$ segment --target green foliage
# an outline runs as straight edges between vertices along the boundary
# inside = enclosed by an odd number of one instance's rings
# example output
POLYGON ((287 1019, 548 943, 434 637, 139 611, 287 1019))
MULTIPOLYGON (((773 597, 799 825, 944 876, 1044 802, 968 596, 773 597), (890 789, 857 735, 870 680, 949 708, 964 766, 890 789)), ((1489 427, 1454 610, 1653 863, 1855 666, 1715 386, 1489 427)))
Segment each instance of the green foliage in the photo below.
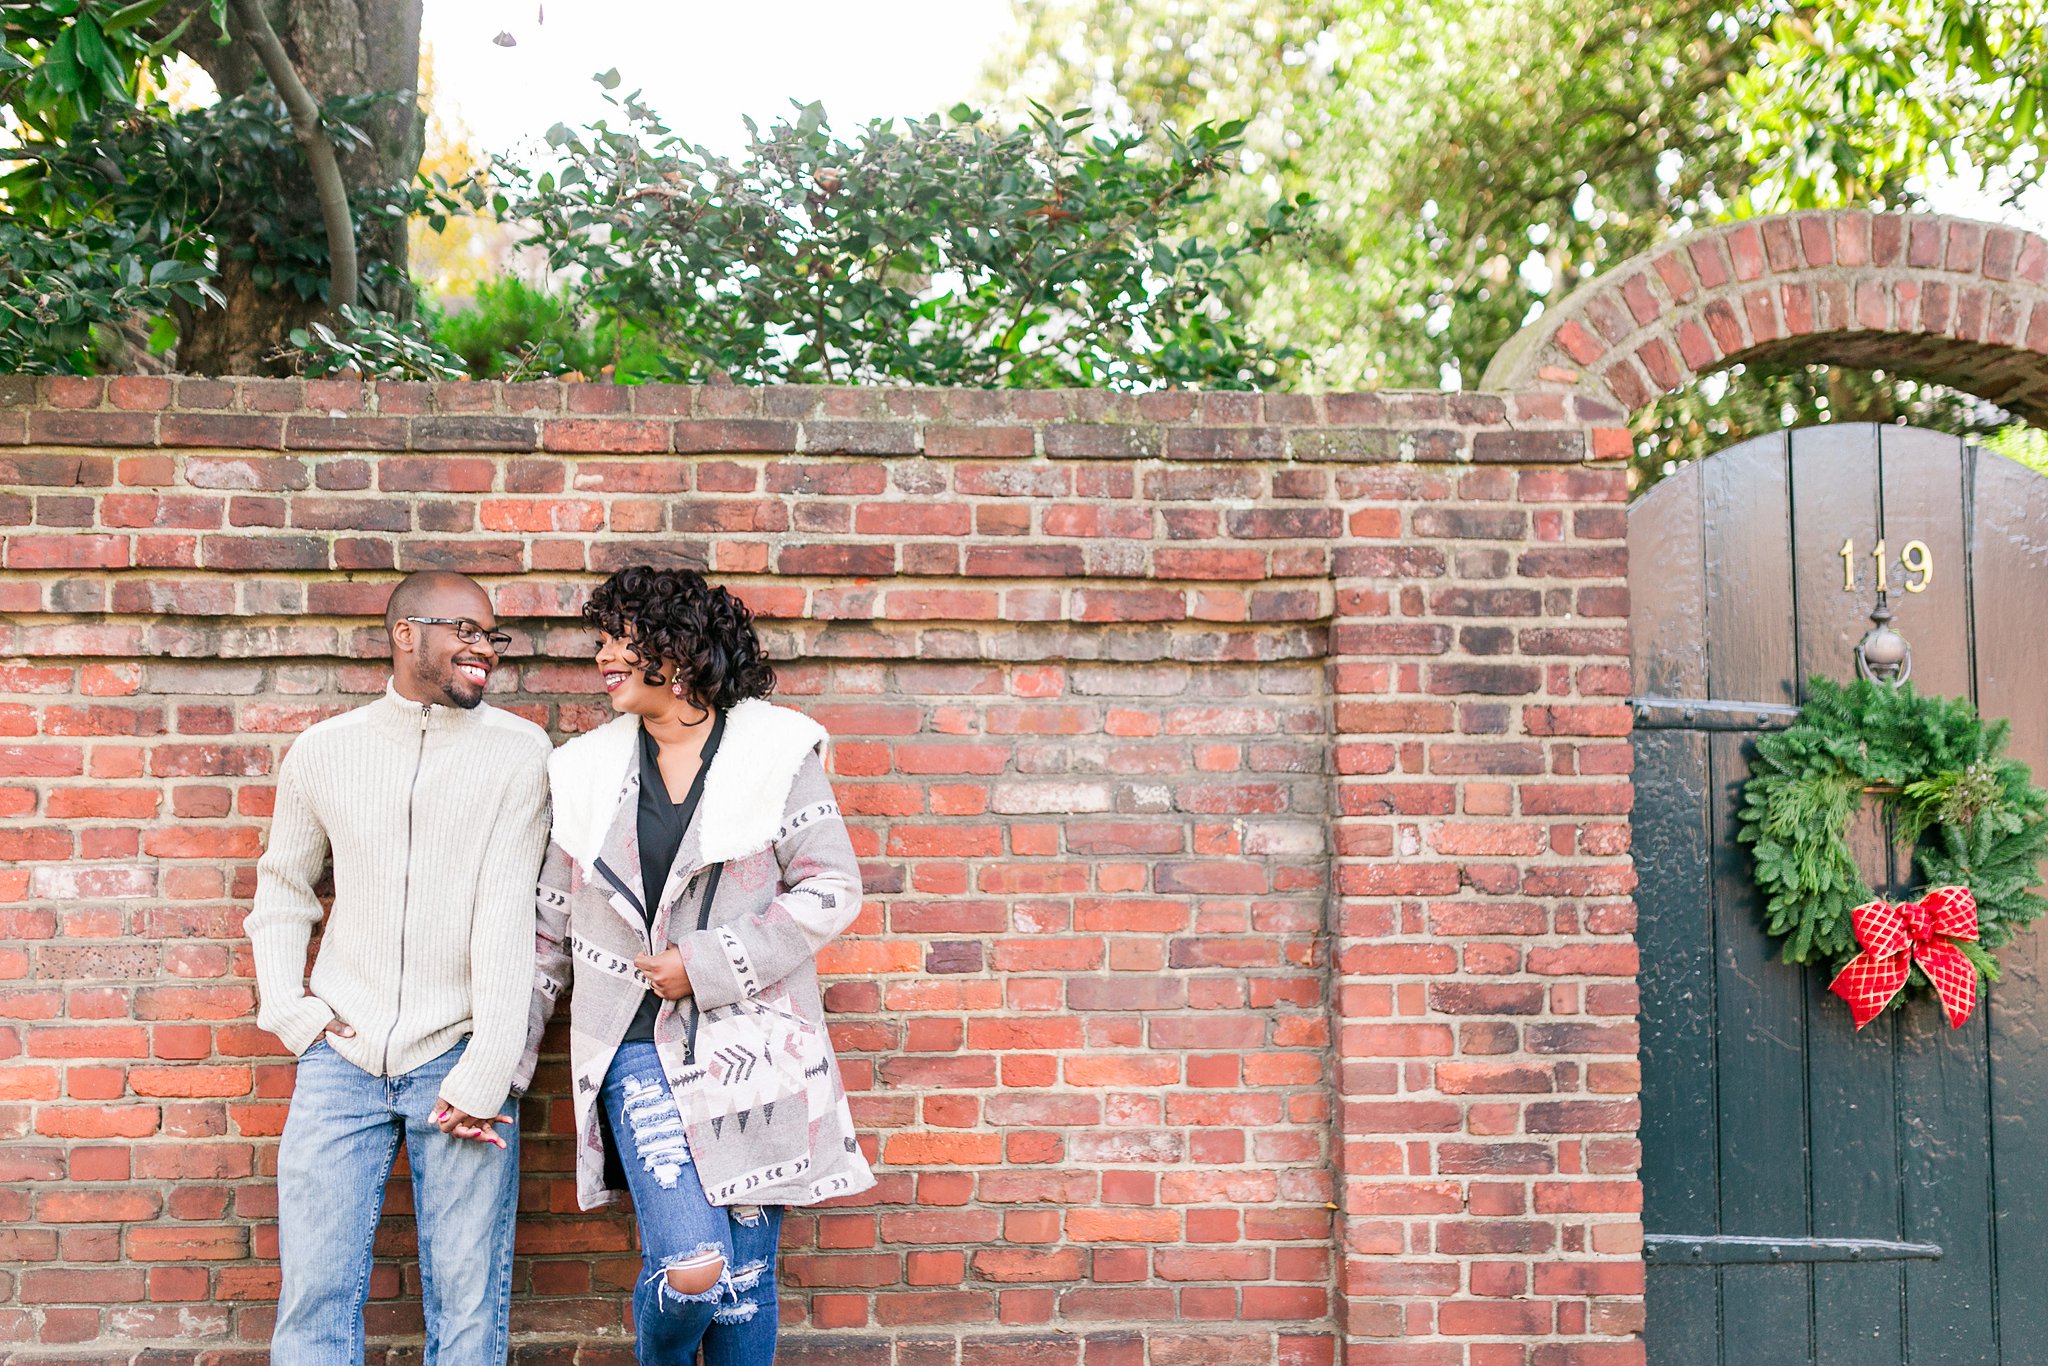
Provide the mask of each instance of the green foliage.
MULTIPOLYGON (((2048 0, 1772 0, 1732 7, 1687 0, 1209 0, 1017 0, 1023 43, 990 67, 996 121, 967 110, 833 136, 815 106, 775 124, 730 162, 680 139, 631 96, 605 124, 558 132, 558 165, 498 169, 500 205, 533 231, 570 291, 558 305, 533 292, 441 318, 472 373, 1001 384, 1395 387, 1474 383, 1501 342, 1579 283, 1654 243, 1720 218, 1806 205, 1918 206, 1930 182, 1956 175, 2014 203, 2048 173, 2039 145, 2048 61, 2048 0)), ((95 331, 206 307, 206 269, 239 272, 288 302, 326 297, 327 245, 286 119, 261 99, 175 117, 150 100, 168 54, 223 23, 223 0, 11 0, 0 7, 0 101, 10 114, 0 205, 0 366, 48 371, 92 367, 95 331)), ((1998 415, 1932 387, 1837 369, 1752 367, 1652 405, 1638 420, 1641 477, 1759 431, 1828 420, 1891 419, 1975 432, 1998 415)), ((488 198, 476 185, 388 189, 354 196, 359 237, 412 211, 440 216, 488 198)), ((359 149, 367 102, 327 108, 338 141, 359 149)), ((364 297, 395 308, 407 283, 371 260, 364 297)))
MULTIPOLYGON (((228 264, 245 271, 259 288, 305 300, 326 298, 329 286, 327 239, 315 202, 299 190, 305 167, 282 105, 242 96, 186 112, 105 106, 70 120, 63 138, 25 148, 0 184, 0 311, 14 320, 0 340, 0 368, 25 372, 78 371, 95 364, 85 342, 93 329, 118 326, 136 316, 164 316, 178 303, 194 310, 221 300, 211 283, 228 264)), ((370 190, 351 196, 358 229, 380 219, 405 219, 425 191, 370 190)), ((354 96, 331 101, 323 114, 331 135, 344 148, 366 141, 357 124, 380 97, 354 96)), ((403 284, 385 261, 366 260, 362 279, 368 297, 392 297, 403 284)))
POLYGON ((2038 148, 2048 81, 2048 10, 2030 0, 1838 0, 1780 12, 1752 50, 1750 67, 1729 82, 1745 158, 1755 168, 1742 207, 1752 212, 1904 201, 1914 178, 1996 171, 2000 194, 2015 202, 2048 172, 2038 148))
POLYGON ((301 373, 317 377, 348 375, 358 378, 413 380, 460 379, 469 377, 463 359, 437 343, 420 319, 400 319, 389 313, 346 304, 338 310, 342 328, 338 331, 319 321, 289 334, 301 373))
POLYGON ((39 141, 60 137, 74 122, 113 109, 133 107, 147 82, 161 79, 166 58, 203 8, 209 10, 217 27, 223 24, 226 0, 209 0, 163 32, 152 22, 169 0, 8 0, 0 36, 0 104, 10 109, 14 126, 39 141))
POLYGON ((117 326, 132 314, 162 310, 175 299, 197 304, 208 294, 210 270, 164 251, 163 244, 126 225, 87 222, 59 236, 26 229, 0 215, 0 373, 71 373, 94 368, 95 330, 117 326))
POLYGON ((636 96, 610 97, 620 119, 550 132, 560 169, 536 172, 499 161, 497 207, 546 252, 550 267, 572 281, 579 311, 616 323, 613 362, 636 329, 661 346, 663 378, 697 380, 718 374, 743 382, 905 382, 984 386, 1096 385, 1131 389, 1167 383, 1240 388, 1272 380, 1285 354, 1260 345, 1228 306, 1246 263, 1290 234, 1306 200, 1269 202, 1256 222, 1230 235, 1183 234, 1178 227, 1226 178, 1243 130, 1237 123, 1201 123, 1186 134, 1088 136, 1088 113, 1037 110, 1015 131, 993 132, 967 107, 916 121, 877 120, 842 142, 815 103, 753 135, 745 158, 733 162, 672 134, 636 96))
POLYGON ((613 319, 595 323, 579 318, 575 302, 566 295, 542 291, 512 276, 482 284, 462 308, 429 308, 432 334, 438 343, 461 358, 471 378, 524 379, 547 375, 606 376, 622 383, 640 382, 665 373, 660 346, 645 331, 613 319))
POLYGON ((1843 964, 1857 952, 1850 912, 1873 897, 1844 839, 1866 792, 1879 794, 1901 840, 1916 844, 1915 861, 1926 886, 1968 885, 1977 901, 1981 953, 1966 952, 1988 979, 1997 976, 1990 954, 2048 909, 2048 901, 2033 890, 2041 881, 2039 861, 2048 854, 2048 795, 2033 785, 2027 766, 2002 754, 2009 729, 2005 721, 1984 724, 1965 699, 1920 698, 1909 684, 1894 688, 1862 680, 1846 686, 1815 675, 1795 726, 1757 739, 1751 775, 1743 789, 1737 838, 1751 848, 1768 931, 1781 938, 1785 962, 1843 964))
POLYGON ((162 122, 131 111, 101 108, 71 120, 69 137, 14 161, 14 170, 0 178, 0 310, 9 322, 0 332, 0 368, 21 372, 60 372, 91 368, 93 330, 115 327, 136 313, 162 313, 178 301, 197 307, 213 295, 209 237, 195 226, 205 208, 191 194, 198 182, 188 179, 190 142, 177 122, 162 122))
MULTIPOLYGON (((222 331, 205 310, 227 302, 269 321, 245 327, 249 337, 275 336, 283 317, 302 317, 330 291, 329 247, 303 153, 285 113, 263 87, 198 110, 173 111, 160 100, 167 58, 181 45, 201 54, 226 41, 226 0, 13 0, 0 7, 0 95, 11 145, 0 150, 0 241, 7 245, 0 292, 24 291, 0 304, 17 322, 0 341, 0 365, 38 371, 92 369, 120 356, 86 343, 147 330, 156 350, 176 344, 179 322, 222 331)), ((425 186, 354 188, 349 195, 358 241, 403 241, 405 219, 429 196, 425 186)), ((363 126, 393 124, 373 117, 385 95, 337 95, 321 108, 325 134, 342 156, 372 150, 363 126)), ((361 265, 361 298, 393 307, 409 299, 410 281, 372 250, 361 265)))
MULTIPOLYGON (((1340 388, 1474 386, 1502 342, 1579 284, 1656 243, 1721 219, 1801 204, 1916 207, 1930 178, 1975 168, 2010 202, 2039 178, 2040 85, 2048 76, 2048 0, 1843 0, 1727 6, 1692 0, 1400 0, 1016 0, 1021 44, 991 63, 986 87, 1001 105, 1093 103, 1132 126, 1255 114, 1244 133, 1246 175, 1221 186, 1193 227, 1215 232, 1247 218, 1258 194, 1311 194, 1321 205, 1303 251, 1248 261, 1247 327, 1298 354, 1279 371, 1282 383, 1340 388)), ((1915 385, 1839 371, 1752 367, 1702 399, 1698 390, 1658 402, 1638 423, 1642 476, 1755 431, 1891 412, 1958 431, 1996 419, 1980 406, 1915 385)))
POLYGON ((1738 364, 1677 393, 1656 397, 1636 415, 1637 430, 1643 435, 1635 465, 1639 489, 1674 470, 1687 461, 1709 455, 1757 435, 1830 422, 1899 422, 1991 441, 1999 431, 2013 430, 1996 408, 1953 390, 1882 374, 1821 365, 1770 365, 1738 364))
POLYGON ((2044 474, 2048 474, 2048 433, 2036 428, 2012 426, 1991 434, 1982 442, 1986 448, 2012 459, 2044 474))
MULTIPOLYGON (((1749 33, 1738 16, 1688 0, 1628 0, 1594 7, 1561 0, 1313 0, 1230 0, 1200 8, 1166 0, 1020 0, 1025 50, 991 89, 1007 100, 1086 101, 1113 87, 1135 123, 1222 117, 1258 94, 1247 145, 1285 193, 1309 193, 1322 203, 1306 254, 1260 266, 1254 322, 1301 349, 1314 365, 1293 375, 1336 387, 1435 387, 1447 379, 1475 385, 1486 361, 1538 305, 1731 200, 1741 181, 1732 143, 1714 116, 1749 33)), ((1256 180, 1226 187, 1213 216, 1236 220, 1256 180)))
POLYGON ((160 197, 154 187, 171 164, 143 130, 154 122, 133 110, 144 84, 161 76, 165 57, 185 25, 159 36, 146 25, 166 0, 22 0, 6 5, 0 30, 0 100, 11 145, 0 152, 0 371, 32 373, 92 369, 98 339, 136 314, 159 314, 176 303, 197 307, 214 298, 206 240, 174 186, 160 197))

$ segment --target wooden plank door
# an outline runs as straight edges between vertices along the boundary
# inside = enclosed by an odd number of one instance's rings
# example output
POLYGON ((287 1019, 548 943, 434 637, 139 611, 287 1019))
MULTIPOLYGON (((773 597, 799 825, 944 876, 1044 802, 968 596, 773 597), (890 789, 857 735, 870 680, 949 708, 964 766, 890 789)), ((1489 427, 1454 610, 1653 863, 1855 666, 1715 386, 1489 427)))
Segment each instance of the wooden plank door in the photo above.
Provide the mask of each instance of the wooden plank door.
MULTIPOLYGON (((1874 605, 1880 546, 1896 624, 1913 647, 1913 681, 1924 692, 1972 697, 1985 715, 2013 720, 2013 753, 2048 778, 2048 480, 1945 434, 1847 423, 1756 439, 1673 474, 1630 509, 1630 540, 1637 705, 1635 847, 1642 974, 1644 1175, 1650 1360, 1657 1366, 1747 1366, 1751 1363, 2035 1363, 2048 1360, 2048 1297, 2034 1289, 2048 1269, 2048 960, 2034 931, 2002 955, 2011 970, 1964 1029, 1953 1032, 1924 999, 1856 1033, 1820 969, 1782 965, 1763 930, 1747 850, 1734 841, 1737 802, 1753 736, 1790 721, 1805 676, 1853 677, 1853 650, 1874 605), (1900 557, 1913 540, 1925 547, 1930 574, 1907 574, 1900 557)), ((1868 810, 1850 836, 1871 885, 1897 895, 1913 884, 1908 855, 1868 810)))

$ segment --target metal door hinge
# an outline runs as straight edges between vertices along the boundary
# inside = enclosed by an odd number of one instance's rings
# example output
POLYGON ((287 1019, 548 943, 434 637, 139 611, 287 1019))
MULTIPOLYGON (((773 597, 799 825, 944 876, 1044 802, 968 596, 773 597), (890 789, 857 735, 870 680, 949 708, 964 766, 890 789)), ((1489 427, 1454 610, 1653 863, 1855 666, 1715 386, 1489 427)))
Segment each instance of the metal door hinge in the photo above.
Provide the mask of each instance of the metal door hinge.
POLYGON ((1788 728, 1796 719, 1800 710, 1792 705, 1707 699, 1644 696, 1631 699, 1635 728, 1640 729, 1680 729, 1710 731, 1766 731, 1788 728))
POLYGON ((1941 1258, 1943 1251, 1939 1245, 1871 1239, 1649 1234, 1644 1237, 1644 1260, 1651 1265, 1715 1265, 1765 1263, 1868 1262, 1941 1258))

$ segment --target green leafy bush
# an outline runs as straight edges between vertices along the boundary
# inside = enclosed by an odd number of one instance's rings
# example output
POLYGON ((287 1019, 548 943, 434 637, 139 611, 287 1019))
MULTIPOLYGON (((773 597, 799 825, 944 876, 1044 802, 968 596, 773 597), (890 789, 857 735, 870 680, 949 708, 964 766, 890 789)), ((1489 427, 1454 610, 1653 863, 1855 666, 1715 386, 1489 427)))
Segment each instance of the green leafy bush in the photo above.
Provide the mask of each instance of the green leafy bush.
MULTIPOLYGON (((735 162, 681 139, 635 96, 608 96, 621 118, 549 133, 561 162, 550 172, 497 162, 495 208, 526 231, 589 317, 615 323, 610 360, 625 375, 627 342, 643 337, 658 349, 660 377, 696 381, 720 375, 740 382, 910 382, 974 386, 1249 387, 1272 378, 1282 354, 1250 336, 1229 304, 1247 257, 1278 247, 1308 208, 1307 197, 1270 203, 1259 219, 1220 239, 1185 235, 1178 227, 1229 172, 1243 124, 1202 124, 1190 132, 1089 136, 1086 109, 1058 115, 1039 108, 1022 128, 994 133, 966 106, 916 121, 874 120, 845 142, 832 135, 818 104, 751 136, 746 157, 735 162)), ((529 346, 573 349, 543 321, 529 346)))
POLYGON ((290 341, 300 372, 313 376, 351 375, 360 378, 426 380, 468 378, 468 372, 461 359, 437 343, 420 319, 401 319, 391 314, 346 304, 338 310, 342 327, 339 331, 319 322, 290 332, 290 341))
POLYGON ((615 319, 591 320, 579 316, 576 302, 565 293, 548 293, 512 276, 483 283, 461 307, 425 305, 434 340, 461 359, 469 376, 479 379, 521 379, 547 375, 607 376, 619 382, 630 383, 661 376, 666 371, 658 344, 646 331, 615 319))

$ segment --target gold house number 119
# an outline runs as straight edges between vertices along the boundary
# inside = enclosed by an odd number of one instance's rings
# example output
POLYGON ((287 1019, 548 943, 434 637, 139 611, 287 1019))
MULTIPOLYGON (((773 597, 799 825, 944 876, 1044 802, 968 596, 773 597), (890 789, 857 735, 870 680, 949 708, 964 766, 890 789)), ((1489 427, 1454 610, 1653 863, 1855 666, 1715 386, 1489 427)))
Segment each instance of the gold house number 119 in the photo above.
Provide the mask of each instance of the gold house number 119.
MULTIPOLYGON (((1900 565, 1908 574, 1918 576, 1903 585, 1905 591, 1913 593, 1924 592, 1931 582, 1932 556, 1929 547, 1922 541, 1915 539, 1905 546, 1900 557, 1900 565)), ((1876 562, 1876 586, 1881 591, 1889 591, 1886 542, 1881 538, 1870 554, 1876 562)), ((1855 592, 1855 555, 1853 537, 1844 541, 1839 553, 1844 562, 1844 590, 1855 592)))

